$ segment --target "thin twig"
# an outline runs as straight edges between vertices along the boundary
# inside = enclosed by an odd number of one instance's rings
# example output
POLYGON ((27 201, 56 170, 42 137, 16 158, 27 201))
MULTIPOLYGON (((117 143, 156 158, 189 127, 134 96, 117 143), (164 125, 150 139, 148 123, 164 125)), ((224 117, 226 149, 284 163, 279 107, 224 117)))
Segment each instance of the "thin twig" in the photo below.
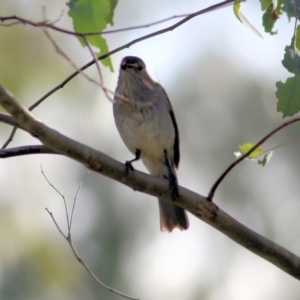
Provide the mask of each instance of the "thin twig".
MULTIPOLYGON (((96 66, 100 80, 100 84, 103 91, 106 97, 109 101, 113 102, 113 98, 109 96, 109 93, 111 93, 104 85, 104 81, 100 66, 99 62, 96 57, 86 37, 86 36, 83 35, 82 37, 86 45, 87 46, 92 57, 95 61, 96 62, 96 66)), ((114 94, 113 92, 112 94, 114 94)))
POLYGON ((71 234, 69 232, 68 236, 65 236, 65 235, 60 228, 57 223, 52 213, 46 208, 47 211, 50 215, 52 219, 59 231, 66 240, 68 243, 74 255, 77 260, 84 268, 88 273, 93 278, 96 283, 109 291, 126 299, 133 300, 138 300, 138 298, 136 298, 132 297, 120 292, 117 290, 105 284, 101 281, 98 278, 87 265, 81 257, 78 252, 74 246, 72 242, 71 234))
POLYGON ((19 126, 14 120, 12 117, 2 113, 0 113, 0 122, 10 125, 14 126, 14 127, 9 137, 5 143, 1 148, 1 149, 5 149, 11 141, 12 141, 16 131, 19 126))
MULTIPOLYGON (((77 74, 82 74, 86 79, 100 87, 113 95, 114 93, 114 92, 110 90, 103 86, 103 85, 84 73, 83 70, 82 71, 80 67, 79 69, 76 65, 57 44, 52 38, 48 31, 47 30, 43 28, 43 30, 46 36, 50 41, 54 47, 58 54, 60 54, 64 59, 68 61, 73 68, 79 73, 77 74)), ((32 106, 28 108, 30 111, 33 110, 32 106)))
POLYGON ((55 21, 51 22, 49 20, 45 20, 40 22, 34 22, 15 15, 14 16, 0 17, 0 21, 2 22, 14 20, 18 20, 7 24, 0 24, 0 26, 8 27, 20 24, 29 25, 36 27, 46 27, 51 29, 62 33, 71 35, 80 36, 84 35, 87 36, 100 35, 116 33, 127 31, 140 29, 145 28, 149 28, 156 25, 169 21, 173 19, 182 18, 187 17, 193 13, 185 13, 187 14, 176 15, 169 17, 156 21, 149 23, 141 25, 133 26, 117 29, 100 31, 96 32, 76 32, 69 30, 64 29, 53 25, 52 24, 56 23, 62 18, 62 13, 55 21))
POLYGON ((97 284, 114 293, 126 299, 133 300, 139 300, 136 298, 134 298, 118 291, 108 286, 98 279, 97 277, 87 265, 81 257, 78 252, 74 246, 72 241, 71 230, 72 221, 74 209, 75 209, 76 199, 83 182, 86 177, 90 172, 90 171, 87 172, 82 179, 78 188, 75 195, 73 205, 72 211, 70 219, 69 218, 69 214, 68 212, 66 203, 65 198, 59 190, 53 186, 44 173, 42 168, 41 166, 41 171, 44 177, 49 184, 62 198, 64 203, 66 215, 67 217, 68 231, 68 235, 64 234, 54 217, 53 213, 48 210, 50 209, 46 208, 44 209, 47 211, 54 223, 59 232, 65 239, 68 243, 75 257, 80 264, 81 264, 94 280, 97 284))
POLYGON ((87 171, 85 175, 83 177, 79 185, 75 195, 72 208, 71 213, 70 220, 69 229, 69 233, 70 233, 72 225, 73 218, 76 202, 77 197, 80 189, 81 189, 83 182, 87 176, 88 174, 89 176, 90 171, 87 171))
POLYGON ((258 156, 258 157, 270 152, 282 147, 293 144, 300 144, 300 141, 291 141, 283 143, 271 148, 265 150, 261 152, 258 156))
POLYGON ((106 285, 101 281, 96 276, 82 259, 75 248, 72 243, 71 236, 65 239, 67 240, 71 248, 74 255, 80 264, 82 264, 82 265, 91 276, 97 284, 114 293, 126 299, 133 300, 138 300, 138 298, 135 298, 127 295, 118 291, 117 290, 106 285))
POLYGON ((45 208, 45 209, 49 214, 55 225, 61 235, 67 240, 68 236, 65 235, 57 223, 53 215, 54 214, 47 209, 49 208, 45 208))
POLYGON ((300 118, 297 118, 285 123, 284 123, 273 130, 268 134, 264 137, 248 151, 231 164, 222 174, 217 180, 212 187, 207 197, 208 200, 212 201, 215 193, 218 187, 223 180, 232 169, 251 154, 254 151, 262 144, 273 135, 285 127, 293 123, 300 121, 300 118))
POLYGON ((24 25, 30 25, 36 27, 42 27, 51 29, 65 34, 79 36, 81 37, 83 35, 87 36, 102 35, 134 30, 145 28, 149 28, 156 25, 169 21, 173 19, 186 17, 191 14, 187 14, 175 15, 171 17, 164 18, 164 19, 145 24, 141 25, 133 26, 117 29, 111 30, 107 30, 95 32, 85 32, 87 33, 80 32, 76 32, 62 28, 52 25, 57 22, 59 18, 51 23, 49 20, 39 22, 35 22, 13 15, 15 16, 0 17, 0 21, 3 22, 7 21, 16 20, 17 21, 6 24, 0 24, 0 26, 7 27, 11 27, 11 26, 23 24, 24 25))
POLYGON ((44 177, 50 186, 62 197, 65 208, 66 217, 67 225, 68 230, 69 228, 69 223, 70 225, 69 218, 68 210, 65 198, 65 196, 53 185, 52 184, 48 179, 44 173, 43 170, 42 165, 41 168, 41 172, 44 177))
MULTIPOLYGON (((234 2, 236 0, 227 0, 211 6, 189 15, 189 16, 178 22, 173 25, 166 28, 141 37, 133 40, 130 42, 111 51, 105 54, 98 57, 97 60, 102 60, 112 55, 137 43, 142 41, 153 37, 173 30, 197 16, 228 5, 234 2)), ((32 110, 40 104, 47 98, 59 89, 63 88, 66 84, 80 73, 95 63, 95 59, 85 65, 69 76, 62 82, 47 93, 36 102, 30 106, 29 110, 32 110)))
POLYGON ((10 143, 11 141, 12 143, 15 134, 17 130, 17 127, 13 127, 12 131, 11 132, 9 137, 5 143, 3 144, 2 149, 5 149, 10 143))

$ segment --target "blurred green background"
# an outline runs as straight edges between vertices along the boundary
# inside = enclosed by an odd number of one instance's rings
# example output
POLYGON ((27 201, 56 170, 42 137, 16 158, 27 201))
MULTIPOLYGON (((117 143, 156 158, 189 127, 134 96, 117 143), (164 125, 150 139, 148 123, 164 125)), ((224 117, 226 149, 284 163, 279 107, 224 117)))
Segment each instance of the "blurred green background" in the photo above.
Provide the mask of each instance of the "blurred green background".
MULTIPOLYGON (((181 162, 178 176, 180 184, 204 195, 224 169, 235 159, 234 154, 239 144, 250 141, 255 142, 282 122, 282 116, 276 112, 275 81, 285 80, 287 74, 281 65, 284 48, 290 42, 294 25, 283 16, 278 23, 279 35, 261 39, 236 20, 230 7, 196 18, 174 31, 142 42, 112 56, 116 72, 112 74, 103 69, 106 86, 113 90, 116 85, 119 61, 126 55, 137 55, 145 61, 152 77, 164 86, 172 102, 178 122, 181 141, 181 162)), ((300 283, 267 262, 244 249, 206 224, 190 215, 190 228, 187 232, 160 233, 157 200, 150 196, 143 195, 98 174, 90 173, 85 179, 77 199, 72 232, 75 247, 94 273, 106 284, 120 291, 140 299, 205 300, 229 299, 238 300, 299 299, 300 283)), ((50 182, 65 196, 70 208, 80 182, 87 171, 84 166, 66 158, 52 155, 38 155, 1 160, 0 172, 0 300, 23 299, 39 300, 58 299, 122 299, 97 285, 73 256, 67 243, 59 234, 45 208, 50 210, 61 227, 66 230, 65 212, 62 199, 49 185, 41 173, 41 165, 50 182)), ((214 202, 239 221, 297 254, 300 252, 299 145, 294 144, 276 150, 269 164, 263 168, 249 161, 242 163, 230 173, 217 192, 214 202)), ((132 157, 119 137, 113 121, 111 104, 98 87, 81 76, 77 76, 62 89, 51 96, 33 112, 36 117, 62 133, 103 152, 123 162, 132 157)), ((13 93, 23 105, 29 106, 73 72, 69 63, 55 51, 53 46, 40 29, 21 25, 0 28, 0 83, 13 93)), ((211 1, 145 1, 124 0, 118 4, 115 14, 115 28, 144 24, 178 14, 193 12, 210 5, 211 1)), ((43 6, 48 20, 54 20, 63 14, 57 26, 72 30, 72 24, 67 15, 67 6, 60 0, 2 0, 0 4, 1 16, 16 15, 35 21, 43 21, 43 6)), ((87 49, 82 49, 75 38, 51 31, 51 36, 79 67, 92 59, 87 49)), ((111 50, 143 35, 172 24, 174 20, 156 27, 107 35, 108 44, 111 50)), ((299 138, 299 125, 294 125, 283 130, 265 144, 266 149, 299 138)), ((242 5, 244 14, 262 32, 258 0, 242 5)), ((38 144, 37 140, 19 130, 10 146, 38 144)), ((1 145, 6 141, 11 129, 8 125, 0 124, 1 145)), ((86 73, 94 78, 99 79, 94 65, 86 73)), ((135 168, 146 171, 140 162, 135 168)))

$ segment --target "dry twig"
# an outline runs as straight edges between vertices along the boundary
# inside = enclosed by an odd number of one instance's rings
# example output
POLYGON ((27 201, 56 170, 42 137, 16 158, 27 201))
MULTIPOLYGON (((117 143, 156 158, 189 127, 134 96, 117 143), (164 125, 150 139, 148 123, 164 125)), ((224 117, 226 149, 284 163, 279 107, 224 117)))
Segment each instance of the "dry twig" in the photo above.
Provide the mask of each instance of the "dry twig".
POLYGON ((79 191, 82 186, 84 180, 90 171, 87 172, 82 179, 79 185, 74 198, 71 214, 70 217, 68 210, 66 200, 64 196, 49 180, 45 174, 41 165, 41 172, 48 183, 62 198, 64 203, 64 207, 65 209, 68 232, 67 234, 64 233, 55 219, 53 213, 47 208, 44 209, 47 211, 54 223, 59 232, 64 238, 68 243, 74 255, 77 260, 85 269, 88 273, 94 280, 97 284, 111 292, 120 296, 126 299, 133 300, 139 300, 136 298, 134 298, 118 291, 115 289, 108 286, 98 279, 98 278, 92 271, 80 256, 73 243, 72 240, 71 230, 74 210, 75 209, 76 201, 79 191))

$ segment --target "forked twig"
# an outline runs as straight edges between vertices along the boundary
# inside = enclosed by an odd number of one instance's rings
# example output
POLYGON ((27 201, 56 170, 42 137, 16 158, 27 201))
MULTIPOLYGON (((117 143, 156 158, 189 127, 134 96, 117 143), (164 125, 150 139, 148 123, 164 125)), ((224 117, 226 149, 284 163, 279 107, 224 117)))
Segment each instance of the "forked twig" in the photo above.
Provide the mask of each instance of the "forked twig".
POLYGON ((109 291, 126 299, 133 300, 139 300, 136 298, 134 298, 118 291, 115 289, 108 286, 101 281, 97 277, 83 260, 74 246, 72 240, 71 229, 76 201, 79 191, 82 186, 83 182, 86 177, 90 172, 89 170, 82 179, 79 185, 74 198, 71 214, 70 218, 69 216, 68 209, 64 195, 52 184, 46 176, 41 165, 41 171, 44 177, 50 186, 62 197, 64 204, 66 215, 67 225, 68 231, 67 235, 64 233, 58 224, 52 212, 47 208, 44 209, 47 211, 59 232, 64 238, 68 243, 74 255, 77 260, 85 269, 88 273, 94 280, 97 284, 103 287, 109 291))
MULTIPOLYGON (((79 74, 83 75, 86 79, 100 87, 107 92, 113 95, 115 93, 114 92, 103 86, 102 83, 95 80, 86 74, 79 68, 76 65, 70 58, 57 44, 45 28, 43 28, 43 30, 46 36, 52 44, 54 47, 57 53, 61 55, 76 71, 79 74)), ((29 110, 32 111, 34 108, 30 107, 29 106, 29 110)), ((101 71, 100 70, 100 80, 102 77, 101 71)), ((86 41, 86 40, 83 36, 82 38, 86 41)), ((94 55, 91 56, 94 57, 94 55)), ((88 43, 87 44, 89 47, 88 43)))
MULTIPOLYGON (((70 232, 71 229, 69 224, 70 224, 69 220, 69 216, 66 202, 64 195, 53 185, 52 184, 48 179, 44 172, 43 173, 43 169, 41 165, 41 172, 44 177, 50 186, 62 197, 65 209, 67 225, 68 229, 68 234, 69 236, 70 232)), ((66 237, 64 234, 63 236, 66 238, 66 237)))
POLYGON ((79 185, 74 198, 71 214, 70 218, 69 227, 68 227, 70 232, 71 230, 73 218, 76 202, 77 197, 82 186, 83 182, 85 179, 90 173, 90 171, 87 171, 83 178, 82 179, 79 185))
POLYGON ((212 201, 215 193, 218 187, 223 180, 232 169, 251 154, 254 151, 268 139, 277 132, 284 128, 284 127, 288 126, 293 123, 300 121, 300 117, 292 120, 285 123, 284 123, 273 130, 268 134, 264 137, 248 151, 231 164, 221 175, 214 184, 211 189, 207 197, 208 200, 212 201))

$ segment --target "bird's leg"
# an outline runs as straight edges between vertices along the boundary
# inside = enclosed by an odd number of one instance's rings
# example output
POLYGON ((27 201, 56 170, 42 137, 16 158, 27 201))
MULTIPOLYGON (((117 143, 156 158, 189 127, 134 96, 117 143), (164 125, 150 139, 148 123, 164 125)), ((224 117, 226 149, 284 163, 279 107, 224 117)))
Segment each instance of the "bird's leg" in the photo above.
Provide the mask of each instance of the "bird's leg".
POLYGON ((141 151, 138 149, 136 149, 135 156, 135 158, 131 160, 125 162, 125 167, 127 176, 129 174, 129 170, 134 171, 134 169, 132 165, 132 162, 138 161, 140 159, 141 151))
POLYGON ((169 184, 169 188, 170 188, 173 201, 175 201, 178 197, 179 195, 177 178, 175 174, 174 175, 174 170, 170 164, 170 162, 167 155, 167 151, 168 150, 164 149, 165 163, 168 169, 169 177, 168 175, 169 184))

